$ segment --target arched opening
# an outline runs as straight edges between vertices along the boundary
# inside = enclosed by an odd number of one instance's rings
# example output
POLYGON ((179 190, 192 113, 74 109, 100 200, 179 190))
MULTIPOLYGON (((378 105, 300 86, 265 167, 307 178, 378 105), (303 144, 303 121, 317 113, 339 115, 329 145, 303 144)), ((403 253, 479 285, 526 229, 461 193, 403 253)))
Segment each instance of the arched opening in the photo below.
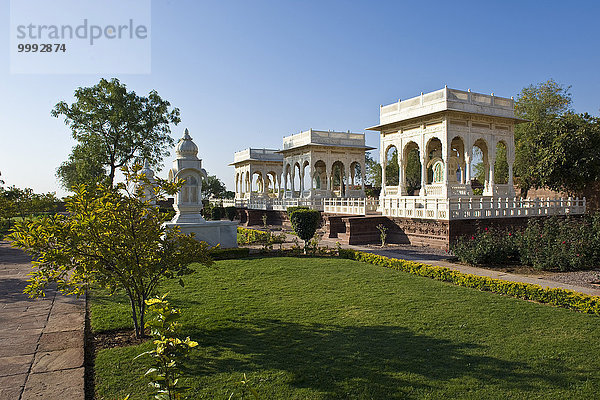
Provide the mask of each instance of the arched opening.
POLYGON ((399 186, 399 175, 398 152, 396 146, 390 145, 386 150, 384 159, 385 165, 385 186, 399 186))
POLYGON ((355 162, 351 163, 350 168, 350 179, 349 186, 350 190, 361 190, 363 182, 362 175, 362 168, 360 163, 355 161, 355 162))
POLYGON ((417 144, 411 141, 404 148, 404 163, 403 161, 404 169, 404 182, 406 194, 410 196, 418 195, 421 185, 421 161, 419 148, 417 144))
POLYGON ((277 173, 273 171, 269 171, 266 175, 267 179, 266 181, 267 185, 267 192, 269 196, 270 197, 274 197, 278 194, 277 173))
MULTIPOLYGON (((304 161, 301 168, 302 173, 301 176, 302 183, 302 187, 305 192, 309 191, 311 188, 310 166, 310 165, 308 161, 304 161)), ((305 195, 306 194, 301 193, 301 197, 305 195)))
POLYGON ((450 154, 448 162, 448 181, 451 183, 465 183, 466 179, 465 172, 465 153, 464 151, 465 147, 462 138, 458 136, 452 139, 450 147, 450 154))
POLYGON ((344 164, 340 161, 335 161, 332 165, 331 179, 332 185, 332 191, 334 196, 340 197, 345 194, 344 185, 344 164))
POLYGON ((326 167, 325 163, 321 159, 314 164, 313 187, 317 190, 327 190, 327 186, 326 167))
POLYGON ((444 163, 442 157, 442 145, 441 141, 437 138, 433 138, 428 142, 426 151, 427 157, 427 184, 439 184, 443 183, 444 179, 444 163))
POLYGON ((243 184, 244 188, 244 193, 249 193, 250 191, 250 176, 248 171, 244 173, 244 180, 243 184))
POLYGON ((301 182, 301 169, 300 164, 296 162, 294 165, 293 170, 294 175, 293 178, 293 185, 294 197, 296 197, 300 194, 301 182))
POLYGON ((262 194, 264 190, 264 181, 262 173, 258 171, 257 171, 252 174, 251 179, 251 192, 257 194, 262 194))
POLYGON ((507 147, 504 141, 499 141, 496 147, 496 156, 494 166, 494 183, 499 184, 508 184, 508 172, 507 151, 507 147))
POLYGON ((291 171, 291 166, 290 164, 286 164, 284 171, 283 178, 283 186, 284 192, 288 192, 291 191, 292 180, 291 171))
POLYGON ((472 170, 473 178, 471 184, 474 195, 481 195, 488 186, 489 165, 488 158, 488 150, 487 143, 482 139, 475 140, 472 150, 472 170))

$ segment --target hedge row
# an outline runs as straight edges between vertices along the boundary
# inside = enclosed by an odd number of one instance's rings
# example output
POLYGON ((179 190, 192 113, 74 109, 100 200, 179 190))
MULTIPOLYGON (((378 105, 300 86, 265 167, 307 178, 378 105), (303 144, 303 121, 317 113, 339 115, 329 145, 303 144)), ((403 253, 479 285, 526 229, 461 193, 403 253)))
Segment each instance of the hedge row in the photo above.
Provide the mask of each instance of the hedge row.
POLYGON ((514 297, 562 307, 586 313, 600 315, 600 297, 575 292, 569 290, 553 288, 544 288, 538 285, 507 281, 464 273, 449 268, 436 266, 410 261, 398 259, 392 259, 384 256, 347 249, 340 249, 340 257, 382 266, 416 275, 452 283, 457 285, 510 296, 514 297))

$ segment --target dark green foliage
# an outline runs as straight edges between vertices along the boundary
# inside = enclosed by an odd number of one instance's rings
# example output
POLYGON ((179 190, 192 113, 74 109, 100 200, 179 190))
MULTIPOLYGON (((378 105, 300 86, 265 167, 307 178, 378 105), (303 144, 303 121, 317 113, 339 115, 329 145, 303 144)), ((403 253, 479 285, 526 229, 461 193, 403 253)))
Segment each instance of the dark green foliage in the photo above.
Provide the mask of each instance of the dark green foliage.
POLYGON ((231 191, 227 191, 225 185, 217 176, 213 175, 208 175, 205 181, 203 181, 202 188, 202 196, 207 199, 211 198, 220 199, 231 199, 235 197, 235 193, 231 191))
POLYGON ((541 270, 570 271, 594 268, 600 265, 600 214, 578 218, 552 217, 544 219, 530 219, 526 228, 522 231, 514 231, 510 232, 493 229, 480 231, 472 236, 462 237, 453 245, 452 250, 461 261, 475 265, 493 265, 521 263, 541 270))
POLYGON ((421 188, 421 162, 419 158, 419 151, 415 148, 408 152, 406 163, 406 171, 405 175, 406 181, 406 189, 408 194, 411 195, 415 192, 414 191, 421 188))
POLYGON ((388 149, 386 156, 386 168, 385 172, 386 176, 386 183, 385 181, 386 186, 397 186, 399 183, 399 174, 398 153, 396 147, 388 149))
POLYGON ((319 227, 321 220, 321 215, 319 211, 315 210, 311 210, 297 209, 291 215, 290 220, 295 233, 307 244, 310 239, 314 236, 316 231, 319 227))
POLYGON ((225 213, 227 217, 230 221, 232 221, 236 218, 237 214, 237 210, 236 207, 232 206, 227 206, 229 207, 225 207, 225 213))
POLYGON ((214 260, 220 260, 233 259, 244 258, 249 256, 249 248, 231 248, 225 249, 218 248, 210 250, 209 256, 214 260))
POLYGON ((298 210, 307 210, 310 208, 306 206, 290 206, 292 207, 287 207, 287 208, 286 212, 288 217, 290 220, 291 222, 291 217, 294 212, 298 210))
POLYGON ((474 265, 487 265, 510 264, 519 263, 519 234, 503 230, 486 228, 472 236, 464 236, 458 239, 456 243, 452 246, 453 253, 463 262, 474 265))
POLYGON ((524 88, 518 96, 515 106, 515 116, 529 120, 529 122, 517 125, 515 129, 515 144, 516 150, 515 173, 519 178, 519 184, 525 193, 530 188, 547 187, 572 193, 583 190, 590 183, 598 181, 600 174, 600 154, 597 150, 600 146, 600 119, 587 114, 574 114, 572 110, 572 99, 569 86, 564 86, 551 80, 524 88))
POLYGON ((216 206, 211 209, 211 219, 214 220, 221 220, 225 215, 225 210, 223 207, 219 206, 216 206))
POLYGON ((596 214, 595 216, 574 219, 554 217, 540 221, 531 219, 522 237, 521 260, 524 264, 532 266, 537 269, 565 271, 587 269, 597 267, 600 263, 600 215, 596 214))

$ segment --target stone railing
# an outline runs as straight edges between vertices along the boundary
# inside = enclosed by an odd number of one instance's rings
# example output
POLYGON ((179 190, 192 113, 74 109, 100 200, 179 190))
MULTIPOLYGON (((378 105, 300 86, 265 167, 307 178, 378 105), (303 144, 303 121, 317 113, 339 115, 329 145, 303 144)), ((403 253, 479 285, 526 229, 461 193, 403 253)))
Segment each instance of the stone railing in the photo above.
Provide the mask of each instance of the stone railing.
POLYGON ((586 199, 573 198, 563 199, 532 199, 510 198, 498 198, 480 197, 482 198, 458 199, 452 199, 450 202, 450 219, 502 218, 507 217, 520 217, 585 214, 586 209, 586 199))
POLYGON ((410 197, 392 198, 383 198, 380 203, 381 213, 385 216, 396 217, 451 220, 460 219, 498 218, 564 215, 576 215, 585 213, 586 207, 586 198, 580 199, 530 199, 490 197, 478 196, 469 198, 443 199, 410 197))
POLYGON ((281 199, 272 199, 271 201, 272 209, 274 210, 285 211, 289 207, 305 206, 316 210, 323 211, 323 199, 317 198, 313 199, 299 198, 285 198, 281 199))
POLYGON ((465 184, 457 183, 450 183, 449 186, 449 194, 451 197, 456 196, 469 196, 472 194, 469 186, 465 184))
POLYGON ((366 202, 364 198, 329 198, 323 200, 323 211, 326 213, 340 214, 359 215, 366 215, 366 202))
POLYGON ((442 196, 444 195, 444 191, 445 185, 441 184, 429 184, 431 185, 426 185, 426 195, 429 196, 442 196))
POLYGON ((380 205, 382 215, 386 216, 395 217, 434 219, 448 219, 448 199, 432 198, 403 197, 399 198, 383 198, 380 205))
POLYGON ((385 192, 386 196, 389 195, 398 195, 399 192, 398 191, 399 187, 397 186, 385 186, 385 192))

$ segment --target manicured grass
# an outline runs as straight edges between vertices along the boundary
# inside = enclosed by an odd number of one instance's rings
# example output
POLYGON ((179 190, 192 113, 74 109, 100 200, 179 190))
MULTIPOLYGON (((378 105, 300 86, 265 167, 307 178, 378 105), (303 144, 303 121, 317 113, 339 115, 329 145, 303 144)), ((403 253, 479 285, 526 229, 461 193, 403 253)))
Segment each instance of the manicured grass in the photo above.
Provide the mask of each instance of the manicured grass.
MULTIPOLYGON (((192 377, 184 381, 192 387, 190 399, 215 399, 242 398, 243 387, 238 383, 245 374, 263 399, 375 399, 424 398, 579 399, 596 398, 600 382, 600 321, 598 317, 452 285, 356 261, 335 259, 265 258, 257 259, 218 261, 214 270, 198 266, 197 273, 186 278, 186 285, 183 289, 174 282, 163 285, 160 292, 169 292, 172 305, 182 308, 182 333, 201 343, 187 364, 192 377)), ((98 399, 123 398, 127 393, 134 399, 146 399, 150 392, 143 374, 150 366, 150 359, 132 359, 153 345, 148 342, 139 346, 101 351, 96 358, 96 389, 98 399)), ((97 331, 131 326, 127 303, 117 304, 113 300, 125 301, 123 297, 104 297, 98 292, 92 299, 92 327, 97 331)))

